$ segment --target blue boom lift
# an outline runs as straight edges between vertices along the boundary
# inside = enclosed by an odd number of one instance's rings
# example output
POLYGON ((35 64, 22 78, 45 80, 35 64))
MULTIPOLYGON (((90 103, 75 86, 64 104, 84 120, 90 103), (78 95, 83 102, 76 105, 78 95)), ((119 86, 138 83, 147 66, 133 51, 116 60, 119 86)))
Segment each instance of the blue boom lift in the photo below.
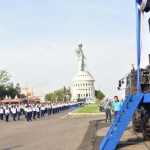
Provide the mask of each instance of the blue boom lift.
MULTIPOLYGON (((127 78, 126 79, 126 98, 123 104, 122 108, 117 115, 110 127, 99 147, 100 150, 115 150, 118 143, 123 134, 131 119, 132 117, 132 121, 133 129, 136 132, 142 132, 144 140, 150 140, 150 54, 149 57, 149 65, 145 68, 144 69, 140 68, 140 62, 142 43, 143 21, 144 13, 146 13, 150 11, 150 0, 135 0, 136 12, 136 33, 137 55, 137 70, 135 70, 133 66, 133 68, 129 74, 120 80, 119 81, 119 88, 117 89, 120 89, 122 82, 123 84, 123 79, 127 78)), ((149 22, 150 24, 150 19, 149 22)))

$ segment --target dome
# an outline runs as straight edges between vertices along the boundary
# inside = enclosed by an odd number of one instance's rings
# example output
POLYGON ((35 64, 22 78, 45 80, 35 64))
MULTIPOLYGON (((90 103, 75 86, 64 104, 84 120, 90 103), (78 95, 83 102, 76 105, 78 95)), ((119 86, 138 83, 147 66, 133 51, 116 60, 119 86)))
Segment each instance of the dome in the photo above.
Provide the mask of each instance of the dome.
POLYGON ((92 75, 87 71, 82 71, 78 72, 75 76, 75 78, 74 76, 72 81, 74 82, 79 81, 95 81, 92 75))

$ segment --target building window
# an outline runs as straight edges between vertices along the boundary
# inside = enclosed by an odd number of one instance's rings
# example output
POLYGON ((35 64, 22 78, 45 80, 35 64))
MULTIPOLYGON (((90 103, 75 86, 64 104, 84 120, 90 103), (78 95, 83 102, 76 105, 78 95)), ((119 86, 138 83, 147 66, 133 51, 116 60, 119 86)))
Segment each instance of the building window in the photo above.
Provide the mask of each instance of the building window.
POLYGON ((87 87, 87 82, 86 85, 87 87))
POLYGON ((82 82, 81 85, 82 87, 82 82))

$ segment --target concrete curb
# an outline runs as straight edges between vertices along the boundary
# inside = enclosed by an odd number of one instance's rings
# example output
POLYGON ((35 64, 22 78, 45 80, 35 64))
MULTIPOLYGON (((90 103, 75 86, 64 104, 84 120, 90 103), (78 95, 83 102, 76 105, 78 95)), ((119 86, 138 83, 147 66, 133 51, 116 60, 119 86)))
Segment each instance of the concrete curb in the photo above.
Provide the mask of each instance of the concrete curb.
MULTIPOLYGON (((82 108, 83 107, 81 107, 77 109, 69 113, 68 113, 67 117, 71 117, 69 118, 74 117, 79 117, 90 116, 101 115, 105 114, 105 112, 95 113, 75 113, 76 111, 82 108)), ((87 106, 83 106, 85 107, 89 106, 88 104, 87 106)))
POLYGON ((69 112, 67 117, 78 117, 91 116, 99 115, 103 115, 106 114, 102 112, 100 113, 74 113, 70 112, 70 114, 69 112))

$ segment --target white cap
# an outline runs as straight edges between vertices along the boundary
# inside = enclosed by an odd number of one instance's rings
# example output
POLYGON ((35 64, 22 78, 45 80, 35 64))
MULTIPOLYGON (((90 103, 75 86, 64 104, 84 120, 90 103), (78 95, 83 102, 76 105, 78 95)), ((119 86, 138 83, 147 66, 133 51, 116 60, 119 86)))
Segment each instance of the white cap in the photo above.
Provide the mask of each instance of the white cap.
POLYGON ((106 95, 105 98, 108 98, 108 95, 106 95))

